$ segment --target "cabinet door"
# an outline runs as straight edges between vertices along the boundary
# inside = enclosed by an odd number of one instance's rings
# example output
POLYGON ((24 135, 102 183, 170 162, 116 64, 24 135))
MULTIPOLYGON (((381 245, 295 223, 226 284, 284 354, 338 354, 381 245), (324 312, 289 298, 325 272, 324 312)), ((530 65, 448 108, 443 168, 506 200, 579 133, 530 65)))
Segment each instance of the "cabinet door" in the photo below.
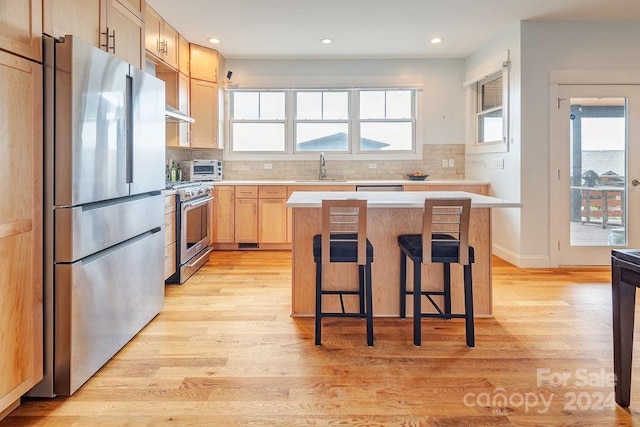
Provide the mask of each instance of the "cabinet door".
POLYGON ((235 231, 236 243, 258 243, 257 205, 257 199, 241 199, 235 198, 235 231))
MULTIPOLYGON (((178 109, 186 114, 190 114, 190 82, 189 77, 181 73, 178 73, 178 109)), ((190 146, 190 141, 191 123, 178 123, 178 142, 179 146, 186 147, 190 146)))
POLYGON ((0 151, 4 165, 0 170, 0 181, 12 183, 3 188, 3 198, 6 202, 0 203, 0 396, 0 414, 43 378, 43 363, 42 238, 42 178, 42 65, 4 52, 0 52, 0 114, 0 151))
POLYGON ((173 68, 177 69, 179 65, 178 60, 178 46, 179 42, 178 39, 179 37, 178 32, 169 25, 164 21, 162 21, 161 30, 161 38, 164 48, 162 59, 173 68))
POLYGON ((160 31, 162 18, 151 8, 148 5, 145 9, 144 17, 145 35, 145 47, 146 51, 155 56, 160 58, 161 46, 160 31))
POLYGON ((218 148, 217 141, 218 119, 218 88, 217 84, 208 81, 196 80, 192 78, 190 88, 190 111, 191 117, 196 121, 191 126, 191 146, 197 148, 218 148))
POLYGON ((212 220, 213 228, 213 243, 234 243, 235 233, 234 234, 235 222, 235 215, 234 186, 215 186, 213 216, 212 220))
POLYGON ((259 199, 259 243, 285 243, 287 239, 287 208, 285 199, 259 199))
POLYGON ((0 3, 0 48, 38 61, 42 59, 41 49, 42 41, 42 4, 41 0, 2 0, 0 3))
POLYGON ((192 44, 190 46, 190 77, 193 79, 204 80, 212 82, 217 82, 218 64, 218 54, 216 50, 210 49, 198 45, 192 44))
POLYGON ((183 37, 179 34, 178 45, 178 62, 179 60, 178 69, 179 71, 187 76, 190 76, 190 49, 188 41, 183 37))
POLYGON ((116 0, 108 0, 106 15, 106 21, 103 20, 105 26, 101 31, 101 46, 109 52, 114 54, 123 60, 141 69, 142 69, 144 31, 142 19, 140 19, 116 0))
POLYGON ((43 0, 43 33, 56 37, 60 37, 65 35, 70 34, 94 45, 99 47, 100 41, 100 0, 43 0))

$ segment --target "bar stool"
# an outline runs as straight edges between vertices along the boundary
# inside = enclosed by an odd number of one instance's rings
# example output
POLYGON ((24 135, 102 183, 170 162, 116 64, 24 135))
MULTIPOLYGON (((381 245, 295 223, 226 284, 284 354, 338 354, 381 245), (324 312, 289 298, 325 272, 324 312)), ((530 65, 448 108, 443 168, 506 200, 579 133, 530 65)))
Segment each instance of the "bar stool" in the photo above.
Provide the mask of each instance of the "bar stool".
POLYGON ((313 254, 316 265, 316 298, 315 321, 315 345, 321 345, 321 329, 322 317, 354 317, 366 319, 367 341, 368 347, 373 345, 372 285, 371 276, 371 262, 373 262, 373 247, 366 237, 367 201, 356 199, 344 199, 340 200, 322 200, 322 233, 313 237, 313 254), (348 288, 326 290, 324 284, 326 273, 326 269, 331 263, 353 263, 358 265, 358 289, 348 288), (337 312, 323 312, 323 296, 339 296, 341 311, 337 312), (357 296, 358 302, 358 312, 345 311, 344 296, 357 296))
POLYGON ((423 317, 452 318, 465 318, 466 334, 466 343, 470 348, 475 346, 473 310, 472 279, 472 270, 471 265, 474 261, 474 248, 468 244, 469 236, 470 198, 453 199, 449 198, 425 199, 423 218, 422 234, 398 235, 401 258, 400 267, 400 318, 406 318, 406 296, 412 294, 414 311, 414 345, 421 346, 421 321, 423 317), (463 265, 465 313, 451 313, 451 287, 450 266, 453 262, 463 265), (443 263, 443 291, 421 291, 421 265, 433 263, 443 263), (407 256, 413 261, 413 291, 407 290, 407 256), (426 297, 437 312, 424 313, 421 306, 422 296, 426 297), (442 307, 434 300, 433 295, 442 297, 442 307))

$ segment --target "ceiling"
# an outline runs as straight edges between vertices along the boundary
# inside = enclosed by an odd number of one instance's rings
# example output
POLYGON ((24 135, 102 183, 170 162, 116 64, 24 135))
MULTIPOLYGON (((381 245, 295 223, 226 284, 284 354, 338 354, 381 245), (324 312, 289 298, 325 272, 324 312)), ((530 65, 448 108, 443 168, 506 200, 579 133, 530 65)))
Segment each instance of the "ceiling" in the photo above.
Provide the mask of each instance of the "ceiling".
POLYGON ((157 12, 190 42, 214 48, 228 59, 355 58, 464 58, 490 41, 510 26, 522 20, 640 20, 640 0, 340 0, 179 0, 146 0, 157 12), (436 45, 429 42, 435 36, 443 37, 443 42, 436 45), (206 40, 214 36, 221 40, 220 44, 212 45, 206 40), (335 42, 327 45, 320 43, 321 38, 331 38, 335 42))

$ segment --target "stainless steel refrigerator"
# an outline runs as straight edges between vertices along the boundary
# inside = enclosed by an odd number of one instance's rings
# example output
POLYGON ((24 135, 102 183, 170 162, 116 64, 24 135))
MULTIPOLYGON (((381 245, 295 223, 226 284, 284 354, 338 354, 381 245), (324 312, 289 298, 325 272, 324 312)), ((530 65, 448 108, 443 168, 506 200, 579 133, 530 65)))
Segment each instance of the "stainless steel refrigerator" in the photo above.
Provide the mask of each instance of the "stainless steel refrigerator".
POLYGON ((45 65, 45 288, 45 379, 30 392, 31 396, 71 395, 109 360, 161 310, 164 300, 164 204, 161 192, 165 184, 165 93, 162 81, 73 36, 44 40, 45 65))

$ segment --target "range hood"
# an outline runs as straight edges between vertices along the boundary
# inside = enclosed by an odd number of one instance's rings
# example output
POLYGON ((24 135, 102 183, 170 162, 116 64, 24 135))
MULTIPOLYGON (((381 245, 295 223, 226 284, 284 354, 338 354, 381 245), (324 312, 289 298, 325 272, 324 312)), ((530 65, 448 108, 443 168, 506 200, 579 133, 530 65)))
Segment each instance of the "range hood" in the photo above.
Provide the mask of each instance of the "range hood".
POLYGON ((196 121, 187 115, 167 104, 165 108, 165 114, 166 122, 192 123, 196 121))

